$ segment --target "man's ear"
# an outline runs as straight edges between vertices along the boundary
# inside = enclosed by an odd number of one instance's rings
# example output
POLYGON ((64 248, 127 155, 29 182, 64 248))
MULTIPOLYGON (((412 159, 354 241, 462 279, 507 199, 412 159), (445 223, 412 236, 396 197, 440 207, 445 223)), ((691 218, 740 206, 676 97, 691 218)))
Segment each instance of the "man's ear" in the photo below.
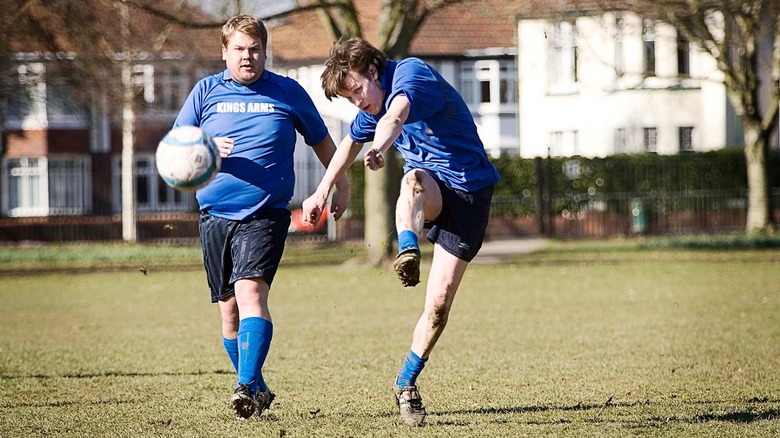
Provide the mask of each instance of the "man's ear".
POLYGON ((371 79, 374 80, 378 80, 378 70, 376 66, 372 64, 370 66, 369 64, 369 69, 368 71, 371 79))

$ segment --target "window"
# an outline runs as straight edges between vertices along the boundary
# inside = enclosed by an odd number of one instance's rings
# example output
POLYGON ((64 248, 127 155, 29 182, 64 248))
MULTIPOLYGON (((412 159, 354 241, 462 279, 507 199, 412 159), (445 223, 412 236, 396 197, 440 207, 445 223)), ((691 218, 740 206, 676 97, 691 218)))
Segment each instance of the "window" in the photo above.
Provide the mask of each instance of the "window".
POLYGON ((628 153, 628 145, 626 131, 624 128, 619 128, 616 130, 615 141, 615 153, 628 153))
POLYGON ((618 16, 615 22, 615 72, 617 76, 622 76, 625 72, 624 49, 623 18, 618 16))
POLYGON ((578 135, 577 131, 556 131, 548 133, 548 149, 551 157, 560 157, 573 156, 578 154, 578 135))
POLYGON ((693 151, 693 127, 679 127, 679 151, 693 151))
POLYGON ((548 84, 551 89, 571 89, 578 80, 577 61, 577 51, 575 31, 576 30, 574 22, 566 21, 562 21, 554 24, 548 33, 548 84))
POLYGON ((89 159, 85 157, 70 159, 50 157, 48 163, 49 209, 49 214, 56 215, 77 215, 91 212, 91 171, 89 159))
POLYGON ((656 75, 655 44, 655 24, 653 20, 644 20, 643 25, 643 31, 642 35, 643 41, 643 52, 644 74, 651 77, 656 75))
POLYGON ((4 185, 7 189, 6 196, 6 210, 9 216, 45 216, 48 212, 45 200, 47 196, 46 191, 47 183, 45 165, 45 158, 24 158, 10 159, 5 162, 3 174, 8 179, 4 185))
MULTIPOLYGON (((195 203, 194 193, 176 190, 169 186, 159 177, 153 155, 138 154, 134 158, 134 166, 136 195, 136 206, 139 212, 158 212, 191 211, 195 203)), ((121 211, 121 157, 115 157, 112 170, 114 211, 121 211)))
POLYGON ((86 157, 69 158, 47 157, 30 158, 24 157, 5 160, 3 167, 4 185, 7 189, 3 197, 4 209, 9 216, 21 217, 25 216, 74 215, 85 214, 91 212, 91 173, 90 160, 86 157))
POLYGON ((177 66, 170 66, 167 68, 158 69, 154 77, 155 84, 154 89, 154 100, 151 105, 155 110, 168 111, 179 111, 189 93, 189 82, 186 74, 177 66))
POLYGON ((677 33, 676 49, 677 55, 677 68, 678 76, 685 77, 690 77, 690 45, 684 34, 678 30, 677 33))
POLYGON ((643 129, 643 147, 645 152, 657 152, 657 128, 653 127, 648 127, 643 129))
POLYGON ((459 68, 459 91, 465 102, 470 106, 484 109, 491 108, 495 111, 501 110, 503 105, 513 105, 516 100, 515 95, 516 91, 514 63, 507 60, 479 60, 472 62, 462 62, 459 68))
POLYGON ((78 77, 73 78, 75 73, 53 66, 47 69, 46 92, 46 102, 49 125, 87 127, 89 118, 88 106, 85 102, 85 94, 78 92, 79 88, 83 89, 83 85, 78 77))
POLYGON ((132 66, 132 81, 134 89, 134 109, 140 111, 148 109, 154 103, 155 95, 154 66, 150 64, 137 64, 132 66))
POLYGON ((46 87, 44 77, 45 68, 43 63, 30 63, 28 64, 19 64, 12 76, 12 83, 18 84, 18 87, 11 87, 17 91, 9 96, 6 108, 7 119, 23 127, 32 129, 44 127, 46 123, 46 87))
POLYGON ((470 106, 476 106, 477 102, 475 100, 475 84, 476 78, 474 70, 474 62, 462 62, 459 67, 459 92, 466 103, 470 106))

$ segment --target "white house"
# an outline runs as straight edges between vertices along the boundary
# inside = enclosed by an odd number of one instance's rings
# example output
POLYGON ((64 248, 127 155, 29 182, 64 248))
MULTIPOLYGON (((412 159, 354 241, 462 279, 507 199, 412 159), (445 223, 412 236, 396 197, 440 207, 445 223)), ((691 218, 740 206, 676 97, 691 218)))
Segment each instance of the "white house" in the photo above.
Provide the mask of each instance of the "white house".
POLYGON ((617 153, 652 152, 672 154, 684 151, 704 151, 742 144, 741 128, 727 99, 723 76, 712 57, 691 44, 672 26, 660 21, 648 20, 631 13, 595 10, 576 14, 522 14, 517 17, 520 155, 524 157, 567 156, 604 156, 617 153))

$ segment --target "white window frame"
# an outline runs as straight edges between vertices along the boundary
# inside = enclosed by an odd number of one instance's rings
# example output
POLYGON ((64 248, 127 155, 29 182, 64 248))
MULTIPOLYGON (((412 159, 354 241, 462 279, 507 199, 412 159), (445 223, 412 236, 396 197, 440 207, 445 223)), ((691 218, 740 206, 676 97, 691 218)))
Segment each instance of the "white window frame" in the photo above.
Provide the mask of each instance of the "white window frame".
POLYGON ((28 62, 17 65, 17 77, 19 89, 26 89, 26 94, 21 96, 21 100, 26 106, 27 113, 19 114, 7 114, 6 126, 10 129, 18 129, 29 130, 44 129, 48 127, 47 110, 46 98, 45 65, 41 62, 28 62))
POLYGON ((4 159, 2 165, 2 210, 8 217, 19 217, 61 215, 82 215, 91 212, 91 159, 86 156, 52 156, 48 157, 20 157, 4 159), (19 189, 19 205, 12 205, 10 191, 14 185, 19 189), (70 163, 74 166, 69 173, 66 169, 55 169, 55 163, 70 163), (52 200, 52 196, 67 197, 70 201, 62 205, 52 200), (16 177, 18 179, 16 184, 11 184, 16 177))
POLYGON ((629 151, 629 147, 628 134, 626 128, 617 128, 615 132, 615 154, 628 153, 629 151))
POLYGON ((514 111, 517 99, 515 67, 513 61, 500 59, 482 59, 473 61, 465 61, 460 63, 458 73, 459 92, 471 110, 483 114, 496 114, 514 111), (502 102, 502 83, 505 89, 506 102, 502 102), (487 84, 487 96, 483 92, 483 84, 487 84))
POLYGON ((625 75, 625 63, 624 44, 625 40, 624 27, 624 19, 620 16, 615 17, 615 38, 614 42, 615 46, 615 72, 618 77, 625 75))
MULTIPOLYGON (((174 189, 166 184, 159 175, 156 169, 156 163, 154 154, 135 154, 134 159, 134 185, 136 190, 140 190, 139 178, 148 178, 145 195, 148 201, 144 202, 138 200, 138 194, 136 194, 136 205, 137 211, 146 213, 157 212, 185 212, 192 211, 196 202, 194 192, 186 192, 174 189), (167 200, 161 200, 159 194, 161 190, 165 193, 167 200)), ((114 212, 121 212, 121 170, 121 156, 117 155, 112 158, 112 203, 114 212)))
POLYGON ((644 127, 643 130, 643 147, 645 152, 657 152, 657 145, 658 131, 657 127, 644 127))
POLYGON ((548 86, 548 90, 551 94, 572 93, 577 91, 577 84, 578 80, 577 73, 577 49, 576 26, 575 22, 563 20, 550 24, 548 31, 547 64, 548 69, 547 74, 548 86))
POLYGON ((2 171, 3 181, 3 194, 2 199, 4 212, 8 217, 48 216, 48 179, 46 169, 46 157, 18 157, 4 159, 2 171), (14 185, 19 189, 18 205, 11 205, 11 190, 14 185), (13 184, 13 179, 17 179, 17 183, 13 184))
POLYGON ((679 152, 690 152, 695 150, 695 128, 691 126, 680 126, 678 129, 679 152), (687 132, 687 139, 689 143, 689 148, 684 148, 686 138, 685 137, 687 132))
POLYGON ((137 108, 135 110, 144 111, 153 107, 155 96, 154 66, 151 64, 135 64, 131 66, 132 81, 136 97, 135 102, 143 102, 143 107, 137 108))
POLYGON ((578 139, 578 131, 573 130, 571 131, 552 131, 548 133, 548 149, 550 157, 571 157, 579 154, 578 139))
POLYGON ((152 72, 154 78, 153 99, 150 105, 150 110, 161 112, 178 113, 187 97, 190 90, 189 79, 185 70, 176 63, 176 65, 168 65, 158 68, 152 72))
POLYGON ((642 38, 643 46, 642 50, 643 58, 643 64, 642 69, 644 75, 650 77, 654 77, 657 75, 657 71, 656 40, 656 32, 655 28, 656 24, 655 20, 644 19, 642 25, 642 38))

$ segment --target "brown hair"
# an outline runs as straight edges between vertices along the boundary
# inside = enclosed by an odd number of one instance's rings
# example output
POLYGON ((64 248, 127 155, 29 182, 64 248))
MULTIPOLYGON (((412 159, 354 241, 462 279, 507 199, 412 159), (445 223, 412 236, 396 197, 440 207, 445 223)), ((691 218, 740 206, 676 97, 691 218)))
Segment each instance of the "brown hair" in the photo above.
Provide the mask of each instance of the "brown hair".
POLYGON ((360 38, 353 38, 345 41, 340 41, 335 43, 325 64, 325 69, 321 76, 321 85, 326 96, 329 100, 339 96, 339 92, 343 87, 343 82, 350 70, 368 77, 369 65, 374 65, 379 73, 383 72, 388 60, 386 55, 367 41, 360 38))
POLYGON ((251 37, 260 39, 263 47, 263 53, 266 53, 268 36, 266 28, 260 20, 252 16, 244 14, 240 14, 232 17, 222 26, 221 39, 223 47, 226 47, 230 39, 236 31, 243 33, 251 37))

